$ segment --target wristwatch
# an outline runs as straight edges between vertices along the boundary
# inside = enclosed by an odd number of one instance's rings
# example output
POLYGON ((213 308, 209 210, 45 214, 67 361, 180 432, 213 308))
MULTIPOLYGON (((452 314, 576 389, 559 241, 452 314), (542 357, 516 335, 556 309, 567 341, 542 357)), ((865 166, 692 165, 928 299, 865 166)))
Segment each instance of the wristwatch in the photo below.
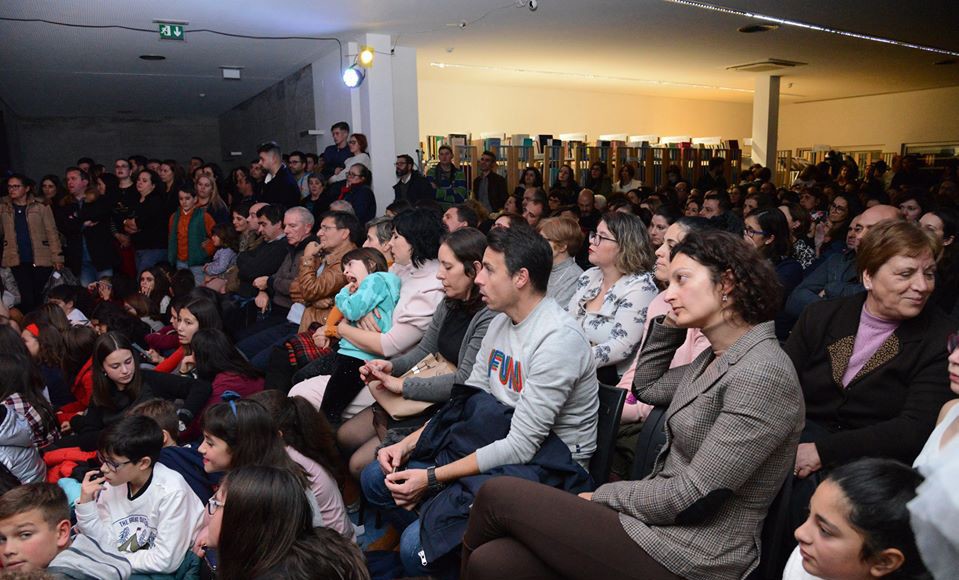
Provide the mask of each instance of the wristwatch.
POLYGON ((446 484, 437 480, 435 472, 437 466, 431 466, 427 468, 427 473, 428 489, 431 491, 436 492, 440 491, 445 488, 446 484))

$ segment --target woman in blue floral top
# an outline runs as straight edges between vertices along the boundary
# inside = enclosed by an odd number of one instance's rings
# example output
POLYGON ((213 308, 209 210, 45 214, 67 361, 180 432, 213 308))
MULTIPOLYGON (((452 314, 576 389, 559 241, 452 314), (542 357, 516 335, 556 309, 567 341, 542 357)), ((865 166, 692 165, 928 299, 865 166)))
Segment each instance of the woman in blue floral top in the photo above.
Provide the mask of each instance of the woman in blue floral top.
POLYGON ((579 321, 593 346, 594 358, 601 382, 614 384, 627 369, 635 356, 640 343, 648 305, 659 292, 652 272, 655 258, 646 227, 638 216, 622 213, 607 213, 589 239, 589 261, 594 266, 582 274, 567 310, 579 321))

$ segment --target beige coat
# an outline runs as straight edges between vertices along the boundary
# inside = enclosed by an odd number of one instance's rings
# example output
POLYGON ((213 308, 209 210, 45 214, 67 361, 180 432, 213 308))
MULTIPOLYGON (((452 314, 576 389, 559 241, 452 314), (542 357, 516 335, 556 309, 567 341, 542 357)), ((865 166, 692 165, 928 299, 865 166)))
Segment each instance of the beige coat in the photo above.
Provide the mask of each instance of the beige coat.
MULTIPOLYGON (((64 259, 59 236, 51 208, 37 201, 30 201, 27 206, 27 221, 30 238, 32 243, 34 260, 33 264, 40 267, 49 267, 59 264, 63 264, 64 259)), ((12 267, 20 265, 20 259, 17 244, 14 209, 10 199, 4 199, 0 204, 0 227, 3 239, 2 267, 12 267)))

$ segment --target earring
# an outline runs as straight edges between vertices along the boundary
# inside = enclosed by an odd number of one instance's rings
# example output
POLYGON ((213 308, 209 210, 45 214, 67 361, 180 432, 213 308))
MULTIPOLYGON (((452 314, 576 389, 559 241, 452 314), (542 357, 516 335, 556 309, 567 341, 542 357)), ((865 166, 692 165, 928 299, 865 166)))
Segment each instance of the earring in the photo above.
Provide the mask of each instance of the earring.
POLYGON ((725 293, 723 293, 721 298, 722 302, 727 302, 728 299, 728 295, 725 293))

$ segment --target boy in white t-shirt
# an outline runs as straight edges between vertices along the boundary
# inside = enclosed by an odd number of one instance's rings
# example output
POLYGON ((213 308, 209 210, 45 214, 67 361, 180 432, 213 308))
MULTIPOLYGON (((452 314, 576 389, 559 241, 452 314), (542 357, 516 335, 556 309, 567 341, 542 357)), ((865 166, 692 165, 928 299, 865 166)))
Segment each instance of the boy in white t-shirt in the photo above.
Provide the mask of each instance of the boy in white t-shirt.
POLYGON ((131 416, 121 419, 101 434, 98 457, 101 462, 101 472, 88 472, 83 480, 80 497, 76 504, 77 523, 81 532, 103 544, 115 547, 131 564, 135 574, 168 574, 177 571, 191 547, 202 516, 203 505, 180 474, 156 462, 163 446, 163 433, 156 421, 146 416, 131 416))

